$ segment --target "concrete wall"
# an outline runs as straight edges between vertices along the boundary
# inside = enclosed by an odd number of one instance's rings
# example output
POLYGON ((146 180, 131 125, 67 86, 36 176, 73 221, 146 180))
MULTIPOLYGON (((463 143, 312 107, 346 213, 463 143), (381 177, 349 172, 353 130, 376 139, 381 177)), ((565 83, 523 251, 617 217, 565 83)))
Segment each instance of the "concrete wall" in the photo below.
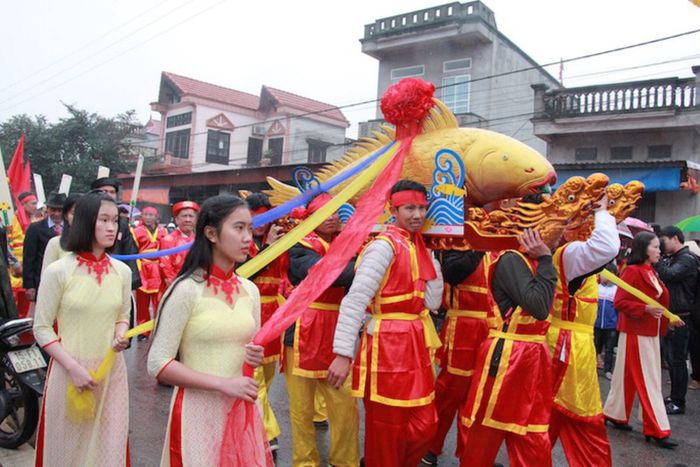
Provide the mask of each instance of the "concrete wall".
MULTIPOLYGON (((676 192, 658 192, 656 195, 655 222, 662 226, 673 225, 685 218, 700 214, 700 195, 695 195, 688 191, 678 191, 676 192)), ((689 238, 700 238, 700 233, 695 233, 689 238)))
MULTIPOLYGON (((304 118, 296 118, 291 121, 290 136, 290 140, 287 144, 288 158, 286 163, 293 164, 306 164, 308 161, 308 147, 307 138, 313 139, 335 144, 342 144, 345 140, 345 128, 343 128, 304 118)), ((327 148, 326 161, 334 160, 338 158, 343 154, 344 150, 343 146, 336 146, 327 148)))
POLYGON ((686 129, 676 130, 661 129, 650 131, 572 134, 553 137, 548 147, 548 159, 553 163, 560 163, 575 162, 575 148, 580 147, 597 147, 597 161, 601 162, 610 161, 610 147, 632 146, 632 161, 648 161, 648 145, 672 145, 671 160, 688 160, 700 162, 700 135, 693 130, 686 129))
MULTIPOLYGON (((380 60, 378 76, 378 99, 392 83, 391 69, 420 65, 424 65, 425 72, 421 79, 432 82, 438 87, 442 86, 443 77, 465 74, 469 74, 471 80, 478 80, 470 84, 470 112, 486 120, 486 124, 479 126, 511 136, 531 146, 543 154, 546 150, 546 143, 534 135, 533 126, 530 122, 534 99, 531 84, 544 83, 551 87, 558 85, 546 74, 537 69, 496 78, 479 79, 510 71, 532 67, 532 63, 525 58, 522 53, 496 34, 491 34, 493 42, 475 42, 467 44, 452 42, 447 40, 388 53, 380 60), (471 58, 471 69, 465 72, 443 73, 443 62, 462 58, 471 58)), ((436 96, 442 99, 443 91, 438 89, 436 96)), ((378 109, 377 118, 383 118, 378 109)))
POLYGON ((192 169, 195 173, 241 166, 246 163, 248 143, 248 139, 252 133, 252 127, 244 126, 260 121, 252 116, 244 115, 214 107, 199 104, 196 108, 196 112, 194 116, 194 134, 192 153, 192 169), (229 150, 229 165, 206 163, 206 154, 208 130, 213 128, 208 128, 206 124, 207 120, 222 113, 234 124, 234 130, 230 132, 223 131, 231 135, 229 150))

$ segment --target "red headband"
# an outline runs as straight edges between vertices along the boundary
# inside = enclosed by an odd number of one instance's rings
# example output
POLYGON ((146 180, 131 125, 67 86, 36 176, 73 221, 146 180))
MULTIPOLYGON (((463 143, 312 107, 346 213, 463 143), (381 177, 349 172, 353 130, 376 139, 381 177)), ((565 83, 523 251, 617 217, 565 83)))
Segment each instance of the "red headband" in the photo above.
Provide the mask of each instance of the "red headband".
POLYGON ((315 197, 308 205, 306 209, 306 216, 309 216, 318 210, 326 204, 332 199, 331 195, 327 193, 322 193, 315 197))
POLYGON ((392 194, 390 199, 392 207, 398 208, 402 206, 411 204, 413 205, 424 206, 428 205, 427 199, 425 194, 421 192, 413 190, 404 190, 392 194))
POLYGON ((200 208, 199 206, 196 202, 190 201, 183 201, 176 203, 173 207, 173 213, 176 217, 180 211, 184 209, 192 209, 196 212, 200 212, 200 208))
POLYGON ((38 201, 37 197, 35 195, 31 194, 24 197, 20 200, 23 204, 26 203, 34 201, 38 201))
POLYGON ((250 211, 253 216, 258 215, 268 211, 270 209, 264 206, 261 206, 257 208, 250 211))

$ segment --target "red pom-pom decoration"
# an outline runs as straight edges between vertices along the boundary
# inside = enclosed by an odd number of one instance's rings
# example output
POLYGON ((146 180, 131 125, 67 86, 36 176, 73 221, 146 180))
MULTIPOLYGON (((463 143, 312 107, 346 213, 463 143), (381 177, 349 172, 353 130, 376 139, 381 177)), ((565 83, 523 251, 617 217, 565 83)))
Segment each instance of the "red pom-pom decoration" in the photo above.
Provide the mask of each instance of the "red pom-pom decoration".
POLYGON ((381 109, 386 120, 396 126, 398 139, 415 136, 420 132, 423 119, 427 116, 434 104, 433 99, 435 88, 433 84, 420 79, 412 78, 405 78, 389 87, 382 98, 381 103, 381 109))

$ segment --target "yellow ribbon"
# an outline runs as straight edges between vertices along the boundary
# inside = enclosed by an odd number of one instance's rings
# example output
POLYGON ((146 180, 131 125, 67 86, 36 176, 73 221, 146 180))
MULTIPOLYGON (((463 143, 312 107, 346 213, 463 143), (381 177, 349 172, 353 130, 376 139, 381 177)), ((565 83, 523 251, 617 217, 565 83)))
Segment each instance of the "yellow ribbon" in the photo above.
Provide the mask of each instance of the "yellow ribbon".
MULTIPOLYGON (((94 393, 91 390, 79 391, 71 381, 67 388, 67 413, 70 421, 77 424, 95 418, 96 404, 94 393)), ((106 356, 95 371, 90 370, 89 372, 94 381, 98 383, 102 382, 110 372, 116 359, 116 352, 110 347, 106 356)), ((124 337, 128 339, 153 329, 153 322, 152 320, 135 327, 126 332, 124 337)))
POLYGON ((667 318, 672 325, 677 325, 683 322, 678 316, 672 313, 658 302, 639 290, 629 284, 609 271, 605 269, 600 272, 601 276, 608 280, 645 303, 663 310, 663 316, 667 318))
POLYGON ((430 316, 430 312, 426 309, 417 314, 398 312, 375 314, 372 315, 372 319, 377 321, 386 320, 399 320, 408 321, 420 319, 423 325, 424 335, 426 347, 433 350, 439 348, 442 344, 433 322, 430 316))

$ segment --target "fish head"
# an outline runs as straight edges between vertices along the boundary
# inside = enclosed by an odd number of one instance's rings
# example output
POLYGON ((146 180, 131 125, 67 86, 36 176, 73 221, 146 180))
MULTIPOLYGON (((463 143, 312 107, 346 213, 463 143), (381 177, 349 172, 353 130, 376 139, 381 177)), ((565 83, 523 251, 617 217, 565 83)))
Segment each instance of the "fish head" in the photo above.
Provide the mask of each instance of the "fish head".
POLYGON ((510 137, 487 130, 462 128, 458 130, 468 130, 471 134, 471 143, 463 148, 460 154, 463 159, 467 174, 466 181, 466 190, 471 202, 480 205, 496 200, 508 198, 515 198, 538 193, 550 193, 552 185, 556 182, 556 172, 548 160, 534 149, 510 137))

